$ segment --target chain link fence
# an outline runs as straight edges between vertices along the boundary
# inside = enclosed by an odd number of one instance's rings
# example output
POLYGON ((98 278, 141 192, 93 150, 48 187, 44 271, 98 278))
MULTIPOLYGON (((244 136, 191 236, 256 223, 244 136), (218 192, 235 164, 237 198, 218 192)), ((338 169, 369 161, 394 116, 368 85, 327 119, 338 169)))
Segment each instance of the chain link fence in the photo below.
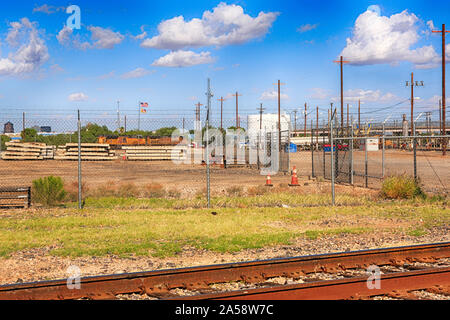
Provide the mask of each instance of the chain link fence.
POLYGON ((233 120, 212 119, 208 131, 203 120, 172 117, 159 119, 139 117, 104 117, 80 112, 79 131, 77 114, 55 119, 33 117, 10 119, 11 127, 4 127, 5 131, 1 136, 0 187, 23 186, 32 186, 34 180, 49 176, 61 177, 70 199, 81 203, 90 196, 152 197, 167 196, 205 199, 207 184, 206 165, 210 170, 210 184, 212 196, 242 193, 245 189, 264 185, 267 172, 273 175, 286 175, 290 170, 290 130, 284 130, 264 129, 249 133, 246 121, 241 120, 238 128, 233 120), (208 153, 206 149, 206 131, 210 139, 208 153), (78 198, 81 190, 82 199, 78 198))
POLYGON ((419 181, 424 191, 436 194, 448 194, 450 187, 450 158, 448 154, 444 156, 442 151, 444 141, 449 141, 449 136, 421 134, 422 135, 409 136, 386 134, 386 130, 374 131, 364 136, 358 136, 358 131, 351 128, 343 128, 333 129, 333 138, 331 138, 331 128, 327 127, 319 130, 313 130, 312 144, 313 148, 312 156, 313 162, 312 175, 318 177, 322 177, 328 180, 334 179, 335 183, 377 189, 381 189, 383 180, 387 177, 395 175, 408 175, 419 181), (334 176, 332 171, 333 166, 334 176))

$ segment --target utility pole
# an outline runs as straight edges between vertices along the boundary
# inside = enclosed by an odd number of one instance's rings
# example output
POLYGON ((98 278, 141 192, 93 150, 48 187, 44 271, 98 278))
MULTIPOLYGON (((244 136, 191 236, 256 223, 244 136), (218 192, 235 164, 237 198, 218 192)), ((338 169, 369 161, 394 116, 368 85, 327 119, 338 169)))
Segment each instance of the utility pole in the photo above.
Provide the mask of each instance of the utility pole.
POLYGON ((120 115, 119 106, 120 102, 121 101, 117 100, 117 121, 118 128, 117 130, 119 134, 120 132, 120 115))
POLYGON ((347 104, 347 120, 346 125, 347 129, 347 133, 348 135, 349 121, 349 104, 347 104))
POLYGON ((273 85, 278 85, 278 133, 279 147, 279 151, 283 150, 282 149, 281 144, 281 97, 281 85, 284 85, 284 83, 281 83, 279 79, 277 83, 273 85))
POLYGON ((127 131, 127 118, 125 114, 124 116, 124 133, 128 132, 127 131))
MULTIPOLYGON (((435 30, 431 31, 434 33, 441 33, 442 37, 442 135, 446 135, 446 104, 445 87, 445 83, 446 53, 446 47, 445 49, 446 43, 446 33, 449 33, 450 31, 446 31, 445 26, 445 24, 442 24, 442 29, 441 31, 435 30)), ((447 138, 443 138, 443 155, 446 155, 447 142, 447 138)))
POLYGON ((442 133, 442 113, 441 100, 439 100, 439 132, 442 133))
POLYGON ((185 119, 183 116, 182 123, 182 132, 184 135, 185 127, 185 119))
POLYGON ((296 126, 297 122, 297 110, 295 110, 293 111, 294 115, 294 132, 296 132, 297 128, 296 126))
POLYGON ((23 131, 24 131, 26 126, 25 123, 25 112, 23 112, 23 131))
POLYGON ((231 95, 236 97, 236 128, 240 128, 239 124, 239 120, 238 105, 238 96, 242 96, 242 94, 238 94, 237 90, 235 94, 233 94, 231 95))
POLYGON ((360 114, 360 99, 358 102, 358 135, 360 135, 361 129, 361 124, 360 119, 361 121, 360 114))
POLYGON ((412 72, 411 75, 411 84, 408 83, 408 81, 406 81, 406 86, 410 86, 411 88, 411 136, 415 135, 414 128, 413 110, 414 108, 414 86, 419 87, 417 86, 422 86, 423 88, 423 81, 418 81, 414 82, 414 76, 412 72))
POLYGON ((306 137, 307 121, 307 105, 305 102, 304 118, 305 118, 304 122, 305 120, 304 125, 304 136, 306 137))
POLYGON ((262 103, 260 103, 260 107, 257 110, 259 111, 260 117, 260 126, 257 150, 257 161, 258 169, 260 169, 260 161, 259 156, 261 145, 262 126, 262 119, 263 111, 266 110, 262 107, 262 103))
POLYGON ((319 133, 318 129, 319 127, 319 108, 320 107, 316 106, 316 136, 317 134, 316 142, 318 146, 319 133))
POLYGON ((335 63, 339 63, 340 65, 340 74, 341 86, 340 90, 341 98, 341 131, 343 135, 343 124, 344 120, 343 119, 344 110, 343 103, 344 105, 343 98, 343 64, 348 63, 350 62, 348 61, 344 61, 342 56, 340 56, 340 60, 338 61, 334 61, 335 63))
POLYGON ((220 99, 216 99, 221 102, 221 115, 220 128, 223 129, 223 101, 227 100, 222 97, 220 99))
POLYGON ((262 119, 263 111, 266 109, 262 107, 262 103, 260 103, 260 107, 256 109, 259 111, 260 117, 260 130, 262 130, 262 119))

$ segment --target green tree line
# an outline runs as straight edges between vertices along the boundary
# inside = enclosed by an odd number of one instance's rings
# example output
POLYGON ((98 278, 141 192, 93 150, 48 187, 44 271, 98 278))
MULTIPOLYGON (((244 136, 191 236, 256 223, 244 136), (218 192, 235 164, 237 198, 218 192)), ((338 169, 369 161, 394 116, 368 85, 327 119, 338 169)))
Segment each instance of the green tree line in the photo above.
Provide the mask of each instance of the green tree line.
MULTIPOLYGON (((21 137, 23 142, 40 142, 45 143, 48 145, 63 145, 67 143, 78 141, 78 132, 70 134, 44 135, 40 135, 35 129, 27 128, 21 132, 21 137)), ((99 136, 116 136, 125 135, 123 132, 113 131, 109 130, 106 125, 102 126, 96 124, 88 124, 82 127, 80 134, 82 143, 93 143, 97 142, 99 136)), ((139 135, 146 137, 152 137, 171 136, 176 127, 164 127, 158 129, 155 131, 147 131, 139 130, 127 131, 126 135, 139 135)), ((4 144, 2 135, 2 148, 4 144)))

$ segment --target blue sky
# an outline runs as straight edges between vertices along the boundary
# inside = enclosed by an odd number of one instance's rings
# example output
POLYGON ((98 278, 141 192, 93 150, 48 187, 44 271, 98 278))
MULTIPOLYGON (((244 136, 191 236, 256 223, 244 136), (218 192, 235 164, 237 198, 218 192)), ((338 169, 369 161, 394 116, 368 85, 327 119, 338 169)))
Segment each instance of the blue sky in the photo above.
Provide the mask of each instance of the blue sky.
POLYGON ((229 97, 224 103, 225 117, 231 123, 235 117, 235 99, 229 95, 238 91, 241 116, 254 113, 261 102, 268 113, 278 110, 274 84, 279 78, 283 83, 282 109, 290 112, 307 104, 310 112, 317 105, 322 112, 321 119, 327 118, 326 111, 331 101, 339 107, 339 66, 332 62, 341 54, 352 62, 344 68, 346 104, 350 104, 352 113, 356 112, 357 100, 361 99, 364 118, 384 119, 389 113, 398 121, 402 113, 409 114, 410 89, 404 86, 413 71, 416 79, 424 81, 425 87, 416 88, 416 112, 431 111, 437 120, 437 101, 441 94, 441 38, 430 33, 433 24, 437 29, 446 21, 450 28, 450 2, 432 1, 286 1, 193 1, 137 1, 34 1, 2 2, 0 17, 0 121, 19 118, 21 113, 48 118, 73 117, 76 108, 86 115, 114 119, 118 99, 122 115, 127 114, 130 120, 137 117, 137 105, 139 101, 149 102, 149 110, 142 119, 185 118, 192 121, 196 102, 206 103, 206 78, 211 78, 213 93, 213 119, 218 119, 219 96, 229 97), (73 3, 81 8, 81 30, 64 30, 68 16, 64 9, 73 3), (381 113, 376 110, 394 105, 381 113))

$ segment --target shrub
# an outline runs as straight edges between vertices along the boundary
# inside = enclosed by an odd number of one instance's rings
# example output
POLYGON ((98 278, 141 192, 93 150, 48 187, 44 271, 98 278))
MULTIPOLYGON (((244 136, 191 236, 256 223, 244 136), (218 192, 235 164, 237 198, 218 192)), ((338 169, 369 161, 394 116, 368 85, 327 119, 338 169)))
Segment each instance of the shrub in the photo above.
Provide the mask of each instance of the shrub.
POLYGON ((34 201, 47 206, 53 206, 63 201, 66 195, 66 190, 65 192, 64 187, 63 180, 59 177, 49 176, 33 180, 32 185, 33 185, 32 192, 32 197, 34 201))
POLYGON ((253 186, 248 188, 247 191, 247 195, 252 196, 257 196, 266 194, 269 191, 267 187, 259 185, 260 186, 253 186))
MULTIPOLYGON (((64 185, 64 189, 66 192, 66 200, 71 201, 77 201, 78 199, 78 181, 71 181, 73 182, 64 185)), ((89 188, 88 188, 86 183, 82 181, 81 187, 82 191, 82 195, 85 196, 89 192, 89 188)))
POLYGON ((243 193, 243 188, 240 186, 233 186, 228 188, 227 187, 226 191, 229 197, 230 196, 241 196, 243 193))
POLYGON ((396 175, 385 178, 382 185, 381 192, 381 197, 388 199, 410 199, 419 196, 425 197, 425 193, 421 190, 419 183, 412 177, 404 174, 405 175, 396 175))
POLYGON ((144 186, 144 194, 146 197, 153 198, 163 198, 166 194, 166 192, 161 184, 157 183, 151 183, 144 186))
POLYGON ((123 198, 128 198, 139 197, 139 193, 140 193, 137 187, 134 183, 123 183, 125 184, 120 184, 117 186, 116 195, 123 198))

